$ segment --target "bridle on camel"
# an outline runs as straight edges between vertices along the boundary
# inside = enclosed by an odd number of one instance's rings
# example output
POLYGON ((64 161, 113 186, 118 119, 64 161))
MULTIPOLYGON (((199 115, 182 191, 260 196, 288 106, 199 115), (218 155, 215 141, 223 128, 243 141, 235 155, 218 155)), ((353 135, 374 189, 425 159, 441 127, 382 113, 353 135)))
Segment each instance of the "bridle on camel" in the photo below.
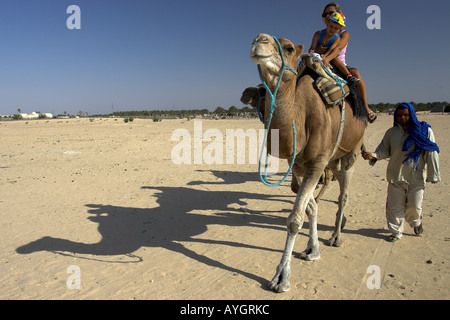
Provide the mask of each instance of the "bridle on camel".
MULTIPOLYGON (((258 72, 263 85, 266 89, 266 93, 270 95, 270 101, 268 121, 267 121, 264 139, 263 146, 266 146, 270 126, 272 118, 274 112, 276 107, 275 100, 283 75, 286 70, 292 71, 296 76, 298 74, 297 71, 290 67, 285 63, 283 52, 281 45, 276 37, 273 37, 278 46, 282 62, 281 71, 277 84, 273 93, 272 93, 264 80, 262 76, 261 69, 260 65, 258 65, 258 72)), ((266 150, 266 159, 265 164, 264 175, 262 175, 261 168, 261 160, 263 156, 264 148, 261 148, 259 163, 259 173, 261 181, 266 185, 270 187, 280 186, 279 185, 284 182, 291 172, 295 161, 296 143, 296 139, 295 120, 293 120, 292 129, 293 127, 293 136, 294 142, 292 158, 290 166, 288 171, 282 179, 282 180, 276 183, 272 184, 268 183, 267 180, 268 154, 268 150, 266 150)), ((260 120, 264 122, 259 111, 260 120)), ((260 97, 258 105, 258 111, 261 100, 260 97)))

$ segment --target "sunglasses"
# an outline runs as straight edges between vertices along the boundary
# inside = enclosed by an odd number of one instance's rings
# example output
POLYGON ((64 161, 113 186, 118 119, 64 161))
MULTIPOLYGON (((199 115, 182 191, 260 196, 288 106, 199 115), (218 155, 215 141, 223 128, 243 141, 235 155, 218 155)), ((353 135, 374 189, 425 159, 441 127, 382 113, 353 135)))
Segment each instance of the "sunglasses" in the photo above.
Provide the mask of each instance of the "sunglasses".
POLYGON ((330 11, 325 13, 324 14, 323 12, 322 17, 326 17, 335 13, 334 11, 330 11))

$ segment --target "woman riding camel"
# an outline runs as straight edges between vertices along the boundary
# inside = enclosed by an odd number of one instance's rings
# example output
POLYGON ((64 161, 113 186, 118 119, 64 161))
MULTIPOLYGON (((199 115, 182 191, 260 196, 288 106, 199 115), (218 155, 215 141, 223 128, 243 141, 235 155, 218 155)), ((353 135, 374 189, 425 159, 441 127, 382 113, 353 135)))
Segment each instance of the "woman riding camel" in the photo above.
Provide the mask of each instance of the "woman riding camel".
MULTIPOLYGON (((328 67, 330 60, 329 55, 338 45, 340 41, 339 35, 345 30, 341 29, 346 26, 345 23, 345 16, 341 13, 333 13, 329 18, 327 25, 327 29, 315 33, 309 52, 312 53, 318 53, 316 50, 319 46, 328 49, 326 53, 321 55, 323 64, 328 67)), ((352 75, 349 71, 345 63, 345 55, 340 55, 333 60, 334 67, 338 69, 343 75, 346 75, 346 81, 351 85, 355 86, 360 80, 352 75)))
MULTIPOLYGON (((314 46, 315 52, 322 55, 327 54, 326 61, 331 61, 331 63, 342 64, 346 65, 345 58, 349 37, 349 32, 345 30, 342 30, 339 35, 339 41, 336 46, 330 49, 330 47, 323 43, 316 47, 317 40, 323 31, 317 31, 313 38, 312 48, 314 46)), ((362 102, 368 113, 368 120, 371 124, 376 120, 377 116, 368 106, 366 95, 366 88, 365 83, 361 76, 359 71, 355 67, 346 66, 350 74, 345 76, 353 76, 359 79, 356 86, 362 102)), ((335 13, 342 13, 341 7, 335 2, 331 2, 325 6, 322 15, 323 22, 328 26, 329 18, 335 13)))

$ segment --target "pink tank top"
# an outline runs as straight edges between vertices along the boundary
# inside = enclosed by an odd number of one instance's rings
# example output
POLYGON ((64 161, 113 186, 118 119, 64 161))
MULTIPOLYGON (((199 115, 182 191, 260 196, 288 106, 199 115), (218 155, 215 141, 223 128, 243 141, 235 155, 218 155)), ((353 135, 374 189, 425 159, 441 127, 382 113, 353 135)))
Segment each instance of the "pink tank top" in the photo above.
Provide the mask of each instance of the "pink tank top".
MULTIPOLYGON (((348 42, 347 44, 341 51, 337 57, 344 65, 347 65, 345 59, 346 61, 345 56, 348 45, 348 42)), ((340 34, 341 34, 346 30, 342 30, 340 34)))

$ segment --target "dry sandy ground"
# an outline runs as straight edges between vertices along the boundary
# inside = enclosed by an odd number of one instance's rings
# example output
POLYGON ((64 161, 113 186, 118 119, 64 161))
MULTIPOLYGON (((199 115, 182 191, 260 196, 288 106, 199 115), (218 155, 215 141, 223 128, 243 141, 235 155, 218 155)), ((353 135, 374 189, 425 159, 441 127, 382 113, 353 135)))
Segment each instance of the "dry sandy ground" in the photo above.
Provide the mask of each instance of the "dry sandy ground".
MULTIPOLYGON (((151 120, 137 120, 127 124, 121 119, 83 119, 0 122, 0 299, 249 299, 279 300, 354 299, 450 299, 449 199, 449 117, 441 115, 421 115, 419 119, 428 121, 432 126, 441 149, 440 160, 442 183, 426 186, 424 206, 424 237, 416 237, 408 226, 403 239, 393 244, 385 241, 387 234, 384 211, 387 184, 385 180, 386 160, 371 167, 360 158, 356 164, 346 214, 348 220, 341 248, 326 246, 334 224, 338 186, 334 181, 319 205, 319 237, 322 258, 312 263, 300 260, 299 253, 305 249, 307 240, 307 221, 297 239, 292 262, 291 291, 277 295, 266 288, 281 257, 286 236, 285 222, 295 200, 287 182, 276 188, 265 187, 259 180, 256 164, 173 164, 170 151, 180 142, 170 140, 174 130, 184 128, 193 134, 194 120, 168 120, 156 123, 151 120), (378 266, 381 288, 369 290, 367 284, 375 284, 378 266)), ((262 128, 258 120, 202 120, 202 132, 215 127, 226 137, 226 129, 262 128)), ((368 127, 365 140, 369 151, 375 148, 392 122, 392 116, 380 115, 378 120, 368 127)), ((283 161, 280 171, 288 169, 283 161)), ((211 142, 204 142, 205 149, 211 142)))

